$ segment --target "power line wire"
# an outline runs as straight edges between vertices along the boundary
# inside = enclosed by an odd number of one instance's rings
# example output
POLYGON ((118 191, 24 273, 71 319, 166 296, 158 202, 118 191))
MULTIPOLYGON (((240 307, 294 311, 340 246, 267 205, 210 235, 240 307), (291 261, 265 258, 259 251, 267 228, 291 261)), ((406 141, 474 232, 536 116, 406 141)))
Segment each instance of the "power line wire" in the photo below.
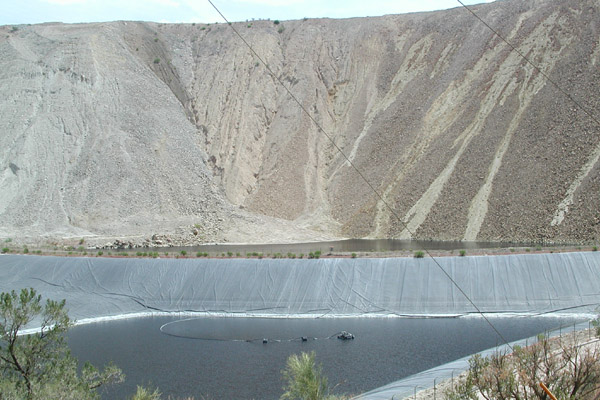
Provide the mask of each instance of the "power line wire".
MULTIPOLYGON (((279 77, 273 71, 268 65, 223 14, 215 5, 211 0, 207 0, 240 39, 260 61, 271 75, 286 91, 291 98, 292 98, 315 125, 321 133, 325 135, 335 148, 355 171, 387 209, 411 236, 414 236, 406 224, 395 211, 369 181, 337 144, 333 139, 315 119, 279 77)), ((512 346, 467 294, 445 269, 441 265, 435 257, 425 248, 421 248, 431 259, 447 278, 451 282, 488 324, 502 341, 512 350, 512 346)))

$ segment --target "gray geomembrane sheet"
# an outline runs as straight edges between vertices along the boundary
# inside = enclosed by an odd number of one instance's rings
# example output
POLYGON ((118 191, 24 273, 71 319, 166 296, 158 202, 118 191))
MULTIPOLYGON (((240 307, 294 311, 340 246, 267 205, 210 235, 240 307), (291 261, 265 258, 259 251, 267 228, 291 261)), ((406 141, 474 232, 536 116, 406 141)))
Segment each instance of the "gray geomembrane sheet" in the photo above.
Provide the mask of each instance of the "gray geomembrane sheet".
MULTIPOLYGON (((156 311, 237 314, 252 316, 444 316, 468 314, 477 311, 430 259, 400 258, 329 258, 312 260, 262 259, 170 259, 81 258, 2 255, 0 259, 0 291, 32 287, 47 298, 66 299, 71 316, 76 319, 95 318, 156 311)), ((482 311, 492 313, 592 312, 600 302, 600 253, 592 252, 576 253, 458 257, 445 257, 436 259, 482 311)))

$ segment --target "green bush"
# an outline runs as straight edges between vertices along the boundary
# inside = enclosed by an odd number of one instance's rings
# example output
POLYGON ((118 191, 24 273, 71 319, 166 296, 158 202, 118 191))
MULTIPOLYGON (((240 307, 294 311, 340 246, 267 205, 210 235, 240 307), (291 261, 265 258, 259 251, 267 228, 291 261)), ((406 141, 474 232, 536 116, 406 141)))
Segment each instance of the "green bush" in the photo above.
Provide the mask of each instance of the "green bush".
POLYGON ((592 249, 592 251, 597 251, 598 249, 598 247, 597 246, 593 246, 592 249))
POLYGON ((353 252, 351 255, 351 258, 356 258, 357 256, 357 254, 353 252))
POLYGON ((414 254, 414 258, 424 258, 425 253, 422 251, 416 251, 414 254))
POLYGON ((277 20, 275 20, 272 22, 276 25, 279 25, 280 23, 280 21, 276 19, 277 20))
POLYGON ((154 42, 158 42, 158 38, 154 38, 154 42))
POLYGON ((230 251, 228 252, 227 253, 228 257, 232 257, 233 255, 234 254, 230 251))
POLYGON ((286 367, 283 371, 283 378, 286 382, 283 395, 281 397, 282 400, 293 400, 297 399, 308 400, 328 400, 343 399, 344 397, 331 396, 327 377, 323 374, 321 365, 315 363, 315 355, 314 351, 310 353, 303 352, 299 355, 292 354, 287 360, 286 367))
POLYGON ((130 399, 133 400, 161 400, 162 393, 160 392, 158 388, 157 388, 152 392, 151 390, 144 387, 138 385, 137 388, 136 392, 132 398, 130 399))
POLYGON ((102 256, 103 255, 103 251, 98 251, 97 254, 98 256, 102 256))
POLYGON ((460 256, 463 257, 466 255, 466 250, 460 250, 459 253, 460 256))
POLYGON ((26 247, 24 247, 23 252, 24 254, 28 254, 29 253, 29 249, 26 247))
POLYGON ((161 61, 160 58, 155 58, 153 62, 155 64, 161 63, 159 62, 161 61))
POLYGON ((303 252, 302 254, 301 252, 298 256, 298 258, 302 259, 304 256, 303 252))
POLYGON ((185 250, 181 250, 180 253, 182 256, 186 256, 187 255, 187 251, 185 250))
POLYGON ((100 395, 94 390, 102 385, 122 382, 124 378, 121 370, 111 364, 101 371, 87 362, 82 368, 78 368, 77 361, 70 353, 66 340, 66 333, 72 322, 68 316, 65 307, 65 300, 59 301, 48 300, 44 303, 34 289, 23 289, 19 294, 14 291, 0 294, 0 336, 3 342, 0 348, 0 392, 3 399, 96 399, 100 395), (33 320, 44 328, 27 336, 21 334, 22 329, 29 325, 33 320))

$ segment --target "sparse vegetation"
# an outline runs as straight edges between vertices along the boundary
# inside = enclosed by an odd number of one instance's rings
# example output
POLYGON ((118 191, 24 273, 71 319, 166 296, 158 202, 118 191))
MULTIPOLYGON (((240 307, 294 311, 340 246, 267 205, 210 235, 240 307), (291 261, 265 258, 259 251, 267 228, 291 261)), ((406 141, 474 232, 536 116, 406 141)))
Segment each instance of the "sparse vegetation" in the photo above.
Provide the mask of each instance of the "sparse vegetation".
POLYGON ((466 250, 460 250, 459 253, 460 256, 463 257, 466 255, 466 250))
POLYGON ((492 399, 544 399, 548 398, 539 385, 542 380, 555 396, 560 399, 572 399, 587 400, 598 399, 600 395, 600 351, 595 347, 583 347, 576 343, 571 343, 560 338, 551 340, 541 335, 536 343, 524 348, 515 345, 514 353, 510 354, 499 352, 485 358, 480 355, 476 355, 470 359, 467 377, 452 389, 446 392, 446 398, 452 400, 465 399, 474 400, 479 398, 492 399))
POLYGON ((70 354, 65 338, 68 328, 72 325, 65 308, 65 300, 59 301, 47 300, 44 305, 34 289, 24 289, 18 294, 14 291, 0 294, 0 336, 3 342, 0 348, 0 391, 3 399, 94 399, 99 397, 96 388, 109 384, 122 382, 124 378, 120 369, 110 364, 101 371, 87 363, 79 370, 76 359, 70 354), (21 335, 21 330, 31 322, 38 319, 41 326, 40 331, 27 335, 21 335))
POLYGON ((11 252, 9 251, 11 250, 7 247, 2 248, 2 251, 1 251, 3 254, 11 252))
POLYGON ((159 64, 161 60, 159 59, 161 58, 155 58, 153 62, 155 64, 159 64))
POLYGON ((162 394, 157 387, 154 391, 138 385, 137 388, 136 392, 132 398, 130 399, 133 400, 161 400, 162 398, 162 394))
POLYGON ((299 356, 294 354, 287 359, 286 368, 282 371, 283 377, 286 382, 284 389, 284 393, 281 397, 282 400, 293 400, 297 399, 306 400, 332 400, 341 399, 345 398, 331 395, 327 377, 323 374, 321 365, 315 363, 315 352, 307 353, 302 352, 299 356))
POLYGON ((158 38, 154 38, 154 42, 158 42, 159 39, 158 38))
POLYGON ((425 253, 422 251, 416 251, 414 254, 414 258, 424 258, 425 253))
POLYGON ((592 249, 592 251, 597 251, 598 249, 598 247, 597 246, 593 246, 592 249))

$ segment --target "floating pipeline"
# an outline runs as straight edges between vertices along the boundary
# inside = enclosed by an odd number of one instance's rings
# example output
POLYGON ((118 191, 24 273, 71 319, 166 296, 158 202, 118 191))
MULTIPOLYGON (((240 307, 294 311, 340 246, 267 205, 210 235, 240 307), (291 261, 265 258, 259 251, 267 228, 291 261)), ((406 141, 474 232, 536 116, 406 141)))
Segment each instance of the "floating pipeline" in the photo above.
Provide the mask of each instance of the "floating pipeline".
MULTIPOLYGON (((476 310, 430 259, 401 258, 367 259, 331 258, 310 260, 302 259, 138 259, 50 257, 15 255, 1 255, 0 260, 0 291, 32 287, 45 298, 66 299, 69 315, 76 320, 89 321, 150 314, 179 313, 186 315, 281 317, 451 317, 477 315, 476 310)), ((436 259, 483 312, 496 315, 592 314, 600 302, 600 252, 577 252, 573 253, 454 257, 445 257, 436 259)))

